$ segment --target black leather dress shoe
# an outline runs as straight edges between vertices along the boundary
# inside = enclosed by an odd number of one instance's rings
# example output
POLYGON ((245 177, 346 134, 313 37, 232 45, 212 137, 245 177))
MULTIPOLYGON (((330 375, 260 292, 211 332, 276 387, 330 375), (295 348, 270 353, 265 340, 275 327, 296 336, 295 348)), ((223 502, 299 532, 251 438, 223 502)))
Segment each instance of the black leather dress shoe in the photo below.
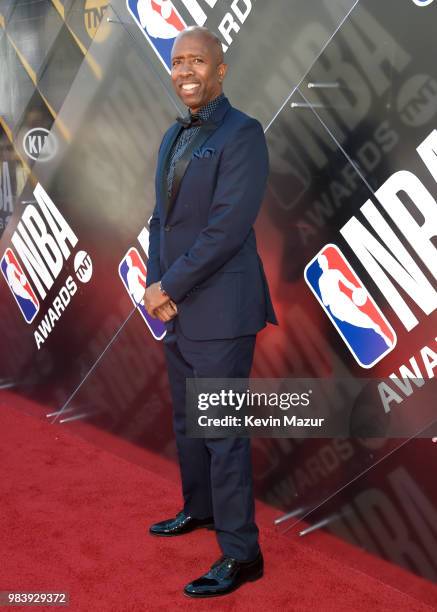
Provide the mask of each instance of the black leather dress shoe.
POLYGON ((202 519, 198 519, 187 515, 182 511, 177 514, 175 518, 168 519, 152 525, 149 529, 149 531, 152 535, 161 536, 175 536, 184 534, 200 528, 214 529, 214 522, 212 517, 202 519))
POLYGON ((204 575, 190 583, 184 589, 184 594, 191 597, 197 598, 218 596, 227 594, 235 590, 245 582, 254 581, 262 577, 263 573, 263 558, 261 552, 254 560, 246 562, 242 562, 230 557, 223 556, 216 562, 212 565, 210 570, 204 575))

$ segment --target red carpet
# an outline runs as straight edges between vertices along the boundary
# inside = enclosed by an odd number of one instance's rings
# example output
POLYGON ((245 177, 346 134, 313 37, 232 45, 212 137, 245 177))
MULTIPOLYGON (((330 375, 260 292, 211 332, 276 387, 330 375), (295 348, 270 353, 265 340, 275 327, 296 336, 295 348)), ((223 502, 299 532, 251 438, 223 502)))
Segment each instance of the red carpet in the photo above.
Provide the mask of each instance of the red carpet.
MULTIPOLYGON (((266 566, 265 577, 256 583, 248 584, 229 596, 210 600, 190 600, 180 593, 184 584, 204 572, 220 554, 213 532, 199 531, 177 538, 155 538, 148 536, 146 527, 149 523, 172 515, 181 505, 179 487, 173 466, 167 471, 167 462, 150 454, 153 472, 93 446, 60 425, 54 426, 2 403, 0 411, 2 442, 0 453, 1 498, 0 537, 2 548, 0 575, 0 590, 69 591, 71 611, 219 610, 362 611, 378 610, 417 611, 437 609, 437 587, 323 534, 319 535, 324 553, 317 549, 317 539, 312 538, 310 547, 304 540, 291 539, 276 532, 271 523, 278 512, 259 503, 257 516, 266 566), (374 566, 373 577, 358 570, 360 557, 367 572, 370 565, 374 566), (386 572, 391 585, 385 583, 386 572)), ((37 607, 40 611, 54 608, 37 607)))

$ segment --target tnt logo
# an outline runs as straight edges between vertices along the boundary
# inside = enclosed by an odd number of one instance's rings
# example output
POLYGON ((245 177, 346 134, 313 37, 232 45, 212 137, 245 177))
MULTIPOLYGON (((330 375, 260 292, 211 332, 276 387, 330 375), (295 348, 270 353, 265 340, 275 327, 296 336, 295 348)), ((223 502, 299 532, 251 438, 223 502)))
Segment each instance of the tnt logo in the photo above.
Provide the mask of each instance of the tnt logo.
POLYGON ((39 302, 28 280, 12 250, 7 248, 1 260, 0 264, 2 272, 11 291, 27 323, 31 323, 34 319, 40 308, 39 302))
POLYGON ((413 0, 414 3, 418 6, 426 6, 432 3, 435 0, 413 0))
POLYGON ((146 284, 147 270, 143 261, 136 248, 131 247, 119 265, 119 275, 133 303, 137 307, 154 338, 160 340, 165 336, 166 330, 163 322, 153 318, 148 314, 144 304, 144 296, 146 284))
POLYGON ((397 341, 396 334, 375 302, 340 250, 334 245, 330 244, 324 247, 307 265, 304 272, 305 280, 315 295, 360 366, 364 368, 371 368, 393 350, 397 341))
POLYGON ((175 39, 179 32, 186 28, 186 24, 183 20, 170 0, 126 0, 127 7, 132 16, 165 67, 169 73, 171 70, 171 50, 175 39))

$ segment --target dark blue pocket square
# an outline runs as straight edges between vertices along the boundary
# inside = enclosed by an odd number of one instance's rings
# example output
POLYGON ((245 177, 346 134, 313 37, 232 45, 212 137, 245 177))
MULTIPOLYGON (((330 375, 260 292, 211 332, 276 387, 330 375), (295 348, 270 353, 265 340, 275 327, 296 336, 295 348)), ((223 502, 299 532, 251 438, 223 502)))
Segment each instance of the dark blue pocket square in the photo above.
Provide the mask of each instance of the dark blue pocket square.
POLYGON ((215 149, 208 147, 203 147, 205 148, 200 148, 195 150, 193 153, 193 158, 202 159, 212 158, 215 153, 215 149))

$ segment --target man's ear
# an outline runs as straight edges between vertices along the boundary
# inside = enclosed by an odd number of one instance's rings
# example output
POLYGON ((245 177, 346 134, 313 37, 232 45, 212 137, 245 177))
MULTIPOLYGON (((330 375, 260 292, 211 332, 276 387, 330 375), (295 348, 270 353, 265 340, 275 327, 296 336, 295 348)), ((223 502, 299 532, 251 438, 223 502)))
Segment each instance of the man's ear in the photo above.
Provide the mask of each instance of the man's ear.
POLYGON ((221 63, 218 67, 218 78, 221 83, 224 79, 226 75, 228 69, 228 65, 224 63, 221 63))

